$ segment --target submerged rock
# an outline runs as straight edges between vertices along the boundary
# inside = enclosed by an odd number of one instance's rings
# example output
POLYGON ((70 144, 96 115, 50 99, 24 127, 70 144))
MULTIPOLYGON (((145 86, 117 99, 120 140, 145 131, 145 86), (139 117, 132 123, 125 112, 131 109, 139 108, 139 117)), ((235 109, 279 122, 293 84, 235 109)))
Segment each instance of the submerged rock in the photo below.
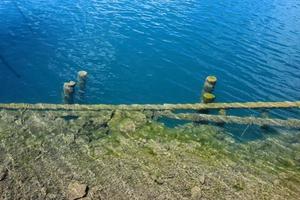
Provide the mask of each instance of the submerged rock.
POLYGON ((199 178, 200 183, 203 185, 205 183, 205 179, 206 179, 205 175, 201 175, 199 178))
POLYGON ((108 125, 111 132, 119 132, 124 133, 126 134, 135 132, 136 130, 140 128, 147 123, 147 119, 145 115, 143 113, 134 111, 133 112, 123 111, 115 111, 115 112, 112 118, 109 122, 108 125))
POLYGON ((82 198, 86 196, 87 194, 88 186, 86 184, 82 184, 78 182, 73 182, 69 184, 68 189, 67 195, 69 200, 74 200, 82 198))
POLYGON ((200 200, 202 195, 201 190, 202 189, 197 186, 196 186, 192 188, 191 191, 191 199, 194 200, 200 200))
POLYGON ((4 180, 6 177, 8 172, 6 168, 2 166, 0 166, 0 181, 4 180))
POLYGON ((123 120, 122 120, 118 126, 120 132, 123 133, 131 133, 135 132, 136 128, 136 126, 133 120, 129 119, 125 119, 123 120))

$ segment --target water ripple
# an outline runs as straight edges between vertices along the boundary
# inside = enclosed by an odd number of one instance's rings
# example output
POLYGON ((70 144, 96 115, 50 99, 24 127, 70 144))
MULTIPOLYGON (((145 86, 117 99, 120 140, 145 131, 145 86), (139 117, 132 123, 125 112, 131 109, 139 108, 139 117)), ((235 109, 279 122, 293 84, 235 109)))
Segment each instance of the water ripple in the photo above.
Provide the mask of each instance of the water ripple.
MULTIPOLYGON (((1 0, 0 5, 0 51, 24 78, 21 84, 11 76, 0 76, 0 82, 6 83, 0 95, 1 101, 61 102, 61 86, 64 81, 76 79, 76 71, 83 69, 89 71, 90 75, 86 102, 121 103, 191 102, 198 102, 204 78, 211 73, 217 75, 219 80, 216 92, 219 101, 300 100, 300 3, 296 0, 283 1, 275 0, 252 1, 248 0, 239 1, 151 0, 147 1, 137 0, 86 0, 72 1, 18 0, 15 6, 10 0, 1 0), (19 92, 11 92, 13 87, 18 88, 19 92)), ((1 74, 10 73, 1 65, 1 74)))

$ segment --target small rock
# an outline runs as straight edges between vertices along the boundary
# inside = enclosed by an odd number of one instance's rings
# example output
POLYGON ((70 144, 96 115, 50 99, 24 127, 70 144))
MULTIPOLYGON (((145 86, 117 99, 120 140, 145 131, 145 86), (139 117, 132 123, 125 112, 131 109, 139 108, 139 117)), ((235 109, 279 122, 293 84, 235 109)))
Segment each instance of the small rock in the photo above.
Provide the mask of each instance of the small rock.
POLYGON ((125 133, 130 133, 135 132, 136 128, 136 126, 134 122, 130 119, 126 119, 124 120, 119 124, 119 128, 120 132, 125 133))
POLYGON ((63 135, 63 139, 66 144, 70 144, 74 142, 75 140, 75 138, 74 134, 70 133, 70 134, 63 135))
POLYGON ((74 183, 70 183, 68 187, 68 199, 70 200, 74 200, 79 199, 86 196, 87 194, 88 186, 86 184, 82 184, 78 182, 72 182, 74 183))
POLYGON ((0 166, 0 181, 4 180, 6 178, 7 174, 7 172, 8 172, 6 168, 2 166, 0 166))
POLYGON ((57 199, 57 198, 56 194, 50 193, 47 194, 47 199, 53 199, 53 200, 57 199))
POLYGON ((202 194, 201 193, 201 188, 200 188, 197 186, 196 186, 192 188, 191 191, 191 199, 193 200, 197 200, 201 199, 202 194))
POLYGON ((205 182, 205 175, 201 175, 199 178, 201 184, 203 185, 205 182))
POLYGON ((275 179, 273 182, 274 185, 279 185, 280 184, 280 180, 279 179, 275 179))
POLYGON ((158 177, 154 180, 158 185, 162 185, 164 182, 164 180, 162 178, 158 177))

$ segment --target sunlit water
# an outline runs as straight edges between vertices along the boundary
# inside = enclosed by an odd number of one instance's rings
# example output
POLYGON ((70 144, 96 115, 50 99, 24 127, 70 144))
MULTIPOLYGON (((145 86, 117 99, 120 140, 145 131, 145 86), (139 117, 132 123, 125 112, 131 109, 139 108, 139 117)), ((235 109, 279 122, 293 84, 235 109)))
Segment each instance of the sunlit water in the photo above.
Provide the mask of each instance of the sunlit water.
MULTIPOLYGON (((86 103, 161 103, 198 102, 203 81, 207 75, 214 74, 219 78, 215 93, 219 102, 252 101, 278 101, 289 100, 294 101, 300 99, 300 0, 243 0, 239 1, 227 0, 214 1, 206 0, 78 0, 0 0, 0 54, 6 63, 0 62, 0 102, 37 102, 60 103, 63 82, 76 79, 76 72, 83 69, 89 72, 88 88, 86 94, 86 103)), ((296 112, 288 112, 288 116, 298 117, 296 112)), ((287 112, 278 112, 280 116, 285 116, 287 112)))

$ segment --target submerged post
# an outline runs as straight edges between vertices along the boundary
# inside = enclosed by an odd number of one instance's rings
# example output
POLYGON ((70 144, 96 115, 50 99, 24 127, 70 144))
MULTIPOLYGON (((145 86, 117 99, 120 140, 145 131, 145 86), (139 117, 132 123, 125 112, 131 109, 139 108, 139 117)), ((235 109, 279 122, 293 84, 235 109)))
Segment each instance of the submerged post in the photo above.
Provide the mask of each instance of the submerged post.
MULTIPOLYGON (((220 116, 226 116, 226 110, 224 109, 220 109, 218 113, 220 116)), ((216 123, 217 125, 222 127, 226 124, 223 122, 219 122, 221 123, 216 123)))
MULTIPOLYGON (((269 117, 269 113, 267 109, 261 109, 261 115, 260 113, 261 117, 261 118, 268 119, 269 117)), ((261 127, 260 125, 260 128, 266 130, 270 128, 270 127, 266 125, 262 125, 261 127)))
POLYGON ((72 81, 64 83, 63 88, 63 102, 66 104, 73 104, 74 102, 74 94, 75 90, 74 88, 76 84, 74 81, 72 81))
POLYGON ((77 79, 79 88, 78 93, 78 99, 81 104, 82 102, 83 104, 85 95, 86 87, 86 83, 88 75, 89 74, 85 71, 79 71, 78 74, 77 79))

